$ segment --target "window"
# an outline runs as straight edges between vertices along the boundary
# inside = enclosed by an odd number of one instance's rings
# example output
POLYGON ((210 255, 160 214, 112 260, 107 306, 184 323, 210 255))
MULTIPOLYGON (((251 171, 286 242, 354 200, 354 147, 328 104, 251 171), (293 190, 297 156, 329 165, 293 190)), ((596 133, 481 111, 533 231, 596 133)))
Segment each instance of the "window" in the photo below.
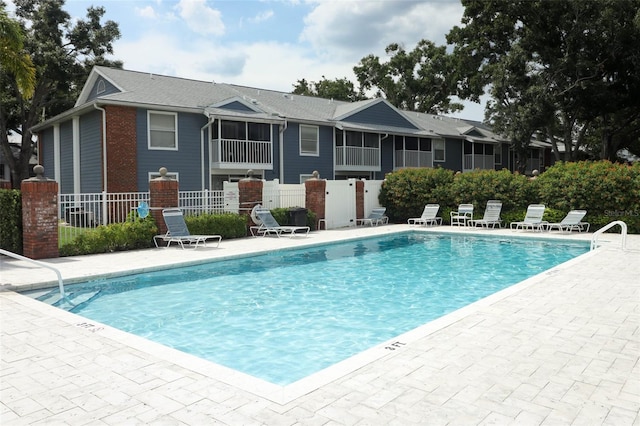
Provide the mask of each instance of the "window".
POLYGON ((270 141, 271 139, 270 125, 265 123, 253 123, 249 122, 248 125, 248 140, 255 141, 270 141))
POLYGON ((148 111, 148 149, 178 150, 177 135, 177 114, 173 113, 157 112, 148 111))
POLYGON ((221 123, 221 127, 222 139, 246 140, 246 122, 230 121, 223 120, 221 123))
POLYGON ((319 128, 315 126, 300 125, 300 155, 319 156, 319 128))
POLYGON ((313 178, 314 176, 311 174, 299 174, 300 184, 302 184, 306 181, 313 178))
POLYGON ((445 143, 444 139, 436 139, 432 140, 432 147, 434 152, 434 156, 433 161, 444 162, 445 160, 445 143))
POLYGON ((104 81, 105 80, 100 80, 97 85, 96 92, 97 95, 99 95, 105 92, 106 90, 106 85, 104 81))
POLYGON ((365 133, 364 136, 364 146, 368 148, 378 148, 379 146, 379 135, 377 134, 369 133, 365 133))
POLYGON ((494 151, 494 163, 500 165, 502 164, 502 153, 501 146, 497 146, 495 150, 494 151))

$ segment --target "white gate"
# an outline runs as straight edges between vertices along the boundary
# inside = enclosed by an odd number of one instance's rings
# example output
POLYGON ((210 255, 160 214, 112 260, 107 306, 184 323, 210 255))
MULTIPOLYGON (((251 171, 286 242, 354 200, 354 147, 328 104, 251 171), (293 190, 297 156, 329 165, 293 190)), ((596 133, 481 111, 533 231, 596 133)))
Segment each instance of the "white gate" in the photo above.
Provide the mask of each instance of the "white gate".
POLYGON ((342 180, 336 181, 327 179, 326 184, 325 213, 325 221, 326 229, 354 226, 356 222, 356 186, 354 180, 342 180))
POLYGON ((377 207, 381 207, 379 203, 378 198, 381 188, 383 181, 381 180, 364 180, 364 217, 368 217, 372 209, 377 207))
POLYGON ((237 182, 233 182, 223 181, 224 201, 224 211, 231 213, 239 213, 239 190, 237 182))

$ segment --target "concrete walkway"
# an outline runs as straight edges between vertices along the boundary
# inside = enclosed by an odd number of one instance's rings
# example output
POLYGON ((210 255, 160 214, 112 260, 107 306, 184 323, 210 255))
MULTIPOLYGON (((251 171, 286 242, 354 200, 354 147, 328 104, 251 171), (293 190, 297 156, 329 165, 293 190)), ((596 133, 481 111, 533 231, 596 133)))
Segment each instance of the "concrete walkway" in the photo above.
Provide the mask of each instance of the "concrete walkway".
MULTIPOLYGON (((640 236, 628 236, 626 252, 616 248, 620 236, 607 234, 608 246, 589 253, 437 320, 302 382, 285 387, 262 383, 230 370, 44 304, 9 290, 58 285, 54 272, 12 259, 0 258, 1 363, 0 378, 0 424, 4 425, 118 425, 141 424, 176 425, 404 425, 417 424, 440 425, 510 424, 535 425, 640 425, 640 236)), ((177 263, 194 262, 405 230, 405 225, 314 232, 307 238, 263 238, 223 241, 220 247, 185 251, 178 248, 148 250, 46 260, 58 269, 68 283, 98 274, 112 276, 131 271, 153 270, 177 263)), ((588 239, 590 235, 555 235, 497 230, 485 232, 507 236, 588 239)), ((471 232, 441 227, 426 231, 471 232)))

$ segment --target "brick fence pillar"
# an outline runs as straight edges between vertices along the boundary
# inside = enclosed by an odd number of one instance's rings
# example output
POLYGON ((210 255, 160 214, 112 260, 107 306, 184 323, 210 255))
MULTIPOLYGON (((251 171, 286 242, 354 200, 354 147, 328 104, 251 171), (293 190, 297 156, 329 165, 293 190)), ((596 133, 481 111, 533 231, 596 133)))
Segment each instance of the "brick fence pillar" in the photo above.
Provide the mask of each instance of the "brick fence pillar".
POLYGON ((167 176, 167 169, 163 167, 159 169, 160 177, 149 181, 149 187, 150 197, 149 201, 150 212, 154 219, 158 228, 159 234, 164 234, 168 231, 162 215, 162 208, 179 207, 179 185, 178 181, 167 176))
MULTIPOLYGON (((325 215, 326 197, 326 180, 320 179, 317 170, 312 173, 314 177, 305 181, 305 205, 307 209, 315 213, 317 222, 317 229, 320 229, 320 225, 326 217, 325 215)), ((325 230, 326 228, 326 222, 325 224, 325 230)))
POLYGON ((247 235, 249 235, 249 227, 254 225, 250 215, 252 210, 255 205, 262 204, 263 186, 263 181, 259 179, 253 178, 253 172, 250 170, 247 178, 241 179, 238 183, 239 210, 240 214, 247 216, 246 220, 247 226, 247 235))
POLYGON ((364 204, 364 181, 360 180, 356 180, 356 217, 359 219, 365 217, 364 204))
POLYGON ((37 176, 24 180, 21 185, 22 199, 23 243, 23 255, 29 258, 36 259, 52 258, 59 257, 58 240, 58 182, 44 177, 44 167, 37 165, 33 168, 37 176))

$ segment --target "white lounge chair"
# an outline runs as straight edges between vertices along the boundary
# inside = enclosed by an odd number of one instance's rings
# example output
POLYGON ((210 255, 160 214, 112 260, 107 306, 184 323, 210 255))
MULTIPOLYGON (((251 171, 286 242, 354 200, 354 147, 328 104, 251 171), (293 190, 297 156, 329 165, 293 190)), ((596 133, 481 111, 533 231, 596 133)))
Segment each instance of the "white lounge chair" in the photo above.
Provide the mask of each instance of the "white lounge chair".
POLYGON ((500 216, 502 205, 501 201, 497 200, 489 200, 487 203, 483 218, 481 219, 468 221, 469 226, 479 226, 489 228, 495 228, 496 224, 500 229, 502 221, 500 218, 500 216))
POLYGON ((162 211, 164 220, 167 227, 167 234, 154 236, 155 247, 159 247, 158 241, 162 241, 167 243, 165 247, 169 247, 172 242, 178 243, 184 250, 187 246, 196 249, 201 242, 204 247, 207 240, 213 240, 217 242, 217 248, 222 238, 220 235, 192 235, 189 231, 184 219, 183 212, 178 208, 169 208, 162 211))
POLYGON ((544 229, 545 222, 543 222, 543 217, 545 209, 545 204, 532 204, 528 206, 527 211, 525 217, 523 221, 513 222, 510 225, 510 229, 515 230, 521 229, 523 230, 530 229, 536 231, 540 231, 544 229))
POLYGON ((460 204, 457 211, 450 211, 450 222, 451 226, 467 226, 469 221, 473 219, 473 211, 474 207, 473 204, 460 204))
POLYGON ((253 222, 261 222, 256 226, 252 226, 250 229, 253 236, 265 236, 269 234, 275 234, 278 238, 283 234, 289 234, 290 237, 300 234, 307 236, 310 230, 310 226, 284 226, 279 224, 268 209, 261 208, 255 209, 252 212, 256 217, 253 222))
POLYGON ((586 210, 572 210, 563 218, 561 222, 557 223, 549 223, 545 224, 545 229, 550 231, 556 228, 560 231, 569 232, 576 230, 579 232, 583 231, 588 232, 591 225, 587 222, 581 222, 587 212, 586 210))
POLYGON ((385 216, 386 209, 384 206, 379 208, 373 208, 369 216, 365 218, 356 219, 356 225, 365 226, 363 225, 376 226, 382 224, 388 224, 388 218, 389 217, 385 216))
POLYGON ((425 226, 430 225, 442 225, 442 218, 437 216, 440 206, 439 204, 426 204, 421 216, 418 218, 408 218, 408 224, 413 225, 421 225, 425 226))

